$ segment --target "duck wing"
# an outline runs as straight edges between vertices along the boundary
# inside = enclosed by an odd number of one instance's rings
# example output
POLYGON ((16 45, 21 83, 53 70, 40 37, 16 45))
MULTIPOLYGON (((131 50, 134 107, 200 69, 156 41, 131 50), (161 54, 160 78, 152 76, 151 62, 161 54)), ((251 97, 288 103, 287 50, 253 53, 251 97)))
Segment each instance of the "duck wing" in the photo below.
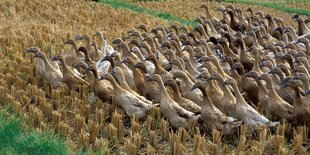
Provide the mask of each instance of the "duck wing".
POLYGON ((138 98, 132 94, 128 92, 125 93, 121 96, 125 99, 124 100, 128 101, 128 103, 123 103, 126 104, 131 104, 131 105, 136 107, 148 109, 152 107, 153 106, 142 101, 138 98))
POLYGON ((249 118, 255 121, 265 123, 269 122, 269 120, 265 117, 258 113, 255 109, 250 108, 249 107, 246 111, 248 118, 249 118))
POLYGON ((89 85, 89 83, 80 77, 76 76, 75 77, 73 73, 73 79, 75 83, 83 85, 89 85))
POLYGON ((176 103, 175 103, 171 105, 173 106, 173 107, 179 116, 187 118, 192 118, 190 117, 194 116, 194 113, 191 112, 186 110, 180 106, 176 103))

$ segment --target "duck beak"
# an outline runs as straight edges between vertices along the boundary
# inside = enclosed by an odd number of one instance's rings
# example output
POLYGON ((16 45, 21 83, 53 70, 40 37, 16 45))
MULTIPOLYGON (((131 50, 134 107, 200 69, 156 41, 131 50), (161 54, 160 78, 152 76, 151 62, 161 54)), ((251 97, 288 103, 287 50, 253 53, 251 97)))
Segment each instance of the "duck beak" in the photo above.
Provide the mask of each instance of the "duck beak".
POLYGON ((282 84, 280 88, 285 88, 289 86, 289 82, 292 80, 289 80, 289 81, 283 84, 282 84))
MULTIPOLYGON (((50 60, 52 61, 56 61, 59 60, 55 57, 54 57, 50 60)), ((35 55, 36 57, 38 56, 36 55, 35 55)))
POLYGON ((310 94, 310 90, 306 90, 308 91, 303 92, 304 97, 305 96, 309 94, 310 94))
POLYGON ((25 51, 25 52, 30 53, 32 53, 32 49, 30 48, 26 50, 25 51))
POLYGON ((101 80, 104 80, 106 78, 103 76, 99 78, 99 82, 101 80))
POLYGON ((146 77, 145 81, 148 82, 153 80, 151 76, 146 76, 146 77))
POLYGON ((205 80, 210 81, 208 80, 213 80, 215 78, 209 77, 205 80))
POLYGON ((71 67, 76 68, 77 66, 77 64, 75 63, 71 65, 73 66, 71 67))
POLYGON ((201 74, 199 75, 194 79, 200 79, 201 78, 201 74))
POLYGON ((222 87, 228 84, 225 80, 221 85, 222 87))
POLYGON ((190 90, 191 91, 195 90, 197 87, 196 83, 190 90))

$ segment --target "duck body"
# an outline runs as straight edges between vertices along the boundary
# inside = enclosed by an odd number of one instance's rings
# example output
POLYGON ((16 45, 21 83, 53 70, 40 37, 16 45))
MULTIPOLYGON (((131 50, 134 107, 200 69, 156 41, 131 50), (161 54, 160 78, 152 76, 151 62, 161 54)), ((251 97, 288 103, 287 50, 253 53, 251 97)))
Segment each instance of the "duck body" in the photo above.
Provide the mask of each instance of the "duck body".
POLYGON ((161 113, 168 119, 172 126, 176 128, 181 127, 187 129, 188 127, 188 121, 190 118, 197 119, 201 116, 199 115, 195 117, 195 114, 183 108, 176 102, 171 98, 165 88, 164 84, 160 75, 156 74, 155 74, 148 78, 148 81, 156 81, 160 87, 160 94, 161 96, 160 101, 160 105, 161 113))
POLYGON ((153 107, 153 106, 144 102, 134 95, 128 91, 122 88, 118 85, 116 81, 111 74, 106 74, 99 80, 105 79, 111 82, 113 86, 114 93, 114 97, 113 99, 116 104, 124 109, 126 113, 129 117, 133 117, 131 116, 136 115, 139 120, 145 120, 149 109, 153 107))
POLYGON ((263 125, 270 127, 276 126, 280 122, 273 122, 269 121, 266 117, 263 116, 254 109, 254 108, 247 104, 247 103, 244 99, 240 93, 240 92, 236 83, 232 78, 228 79, 222 84, 225 85, 229 84, 233 87, 236 97, 236 118, 243 121, 244 123, 253 128, 256 128, 263 125))
POLYGON ((235 118, 229 117, 223 113, 215 106, 214 105, 212 101, 209 97, 203 83, 201 82, 197 82, 193 87, 191 90, 194 90, 195 88, 199 88, 202 92, 204 96, 203 100, 204 104, 201 107, 201 116, 204 121, 204 123, 210 130, 215 129, 219 130, 219 131, 223 132, 224 135, 230 134, 235 131, 236 131, 237 127, 241 125, 242 123, 241 121, 237 121, 235 118))
POLYGON ((64 79, 64 77, 62 73, 59 69, 54 68, 49 62, 47 58, 44 53, 40 51, 35 54, 35 57, 42 60, 38 60, 37 64, 41 64, 43 61, 44 71, 43 69, 39 69, 39 72, 43 79, 47 80, 50 85, 55 88, 58 88, 62 86, 64 79))

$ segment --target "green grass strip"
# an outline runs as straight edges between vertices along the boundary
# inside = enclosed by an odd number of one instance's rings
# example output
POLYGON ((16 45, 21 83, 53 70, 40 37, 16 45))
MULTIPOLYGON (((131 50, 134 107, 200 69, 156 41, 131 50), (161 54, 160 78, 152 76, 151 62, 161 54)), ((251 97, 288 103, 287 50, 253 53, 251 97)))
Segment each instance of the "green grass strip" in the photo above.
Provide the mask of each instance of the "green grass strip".
POLYGON ((176 22, 184 25, 191 26, 193 27, 197 25, 197 23, 191 20, 186 20, 165 12, 159 12, 141 7, 137 6, 134 4, 127 3, 123 1, 111 0, 100 0, 98 1, 102 3, 111 6, 116 9, 124 9, 139 13, 145 14, 151 16, 169 21, 170 22, 174 23, 176 22))
POLYGON ((70 154, 69 150, 65 143, 65 141, 56 136, 46 132, 40 132, 34 131, 30 132, 25 130, 30 130, 29 127, 22 123, 21 119, 9 113, 5 110, 1 110, 0 113, 0 154, 4 154, 33 155, 45 154, 54 155, 63 155, 70 154))
MULTIPOLYGON (((237 3, 241 3, 251 5, 257 5, 269 8, 275 9, 286 12, 291 13, 293 13, 301 15, 310 16, 310 11, 299 9, 292 8, 286 7, 283 5, 288 3, 283 2, 283 4, 280 0, 280 2, 266 2, 250 0, 223 0, 224 2, 237 3)), ((308 0, 306 0, 306 1, 310 1, 308 0)), ((304 1, 302 2, 305 2, 305 0, 304 1)))

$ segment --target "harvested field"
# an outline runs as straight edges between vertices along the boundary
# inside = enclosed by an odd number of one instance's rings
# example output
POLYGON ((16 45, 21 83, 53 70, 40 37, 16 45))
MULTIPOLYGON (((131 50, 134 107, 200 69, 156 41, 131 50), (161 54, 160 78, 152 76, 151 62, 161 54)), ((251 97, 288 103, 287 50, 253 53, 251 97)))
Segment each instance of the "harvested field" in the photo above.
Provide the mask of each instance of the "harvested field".
MULTIPOLYGON (((166 117, 160 106, 154 104, 152 99, 152 108, 148 109, 145 120, 139 122, 137 116, 128 117, 126 111, 115 101, 113 96, 112 102, 102 102, 96 95, 92 101, 91 97, 93 89, 85 85, 78 86, 78 91, 70 91, 66 85, 57 89, 51 88, 48 82, 43 78, 38 76, 36 62, 37 58, 32 54, 24 52, 28 48, 34 46, 40 48, 47 56, 50 50, 52 56, 70 51, 70 46, 64 43, 78 34, 82 35, 87 34, 93 39, 93 34, 98 31, 102 32, 104 38, 111 44, 113 39, 129 37, 123 42, 127 44, 136 37, 139 42, 137 47, 142 48, 141 42, 148 40, 145 33, 142 39, 134 35, 127 37, 129 31, 134 32, 140 24, 144 23, 149 30, 155 29, 160 30, 159 26, 170 27, 169 21, 121 9, 115 9, 108 5, 82 0, 77 0, 73 2, 69 0, 49 0, 45 1, 35 0, 2 0, 0 4, 1 17, 0 24, 0 109, 4 109, 13 115, 19 116, 26 126, 44 134, 46 132, 58 135, 66 144, 72 154, 191 154, 310 154, 310 148, 309 129, 305 126, 289 123, 285 120, 275 127, 269 128, 264 126, 253 129, 245 124, 238 126, 233 134, 226 135, 215 129, 209 130, 202 121, 188 120, 188 128, 174 127, 170 120, 166 117)), ((155 11, 168 13, 182 19, 193 20, 201 16, 205 16, 205 10, 199 7, 206 1, 198 0, 194 2, 187 0, 172 0, 157 2, 138 2, 132 4, 155 11)), ((251 6, 255 10, 260 10, 273 16, 278 16, 282 18, 285 25, 291 25, 297 29, 297 22, 291 20, 292 14, 257 6, 251 6)), ((209 11, 219 19, 223 16, 214 10, 221 5, 227 6, 231 4, 210 2, 208 7, 212 9, 209 11)), ((241 4, 232 4, 246 10, 249 6, 241 4)), ((49 154, 48 150, 39 150, 38 154, 49 154)), ((78 41, 77 47, 84 46, 84 41, 78 41)), ((243 94, 244 98, 253 105, 248 96, 243 94)), ((200 36, 200 39, 206 39, 197 31, 195 35, 200 36)), ((115 62, 116 65, 124 64, 123 60, 115 62)), ((140 62, 145 62, 150 56, 146 56, 140 62)), ((304 4, 296 3, 292 5, 296 7, 304 4)), ((154 52, 155 59, 161 56, 154 52)), ((134 47, 135 43, 131 43, 130 47, 134 47)), ((100 40, 94 39, 101 45, 100 40)), ((168 90, 171 95, 174 91, 168 90)), ((206 61, 212 62, 211 58, 206 61)), ((133 66, 128 68, 134 70, 133 66)), ((194 31, 194 28, 187 28, 194 31)), ((158 47, 163 48, 164 44, 158 47)), ((289 49, 289 45, 284 47, 289 49)), ((0 121, 0 125, 5 123, 0 121)), ((15 154, 23 151, 19 150, 15 154)), ((61 152, 65 154, 69 152, 61 152)))

